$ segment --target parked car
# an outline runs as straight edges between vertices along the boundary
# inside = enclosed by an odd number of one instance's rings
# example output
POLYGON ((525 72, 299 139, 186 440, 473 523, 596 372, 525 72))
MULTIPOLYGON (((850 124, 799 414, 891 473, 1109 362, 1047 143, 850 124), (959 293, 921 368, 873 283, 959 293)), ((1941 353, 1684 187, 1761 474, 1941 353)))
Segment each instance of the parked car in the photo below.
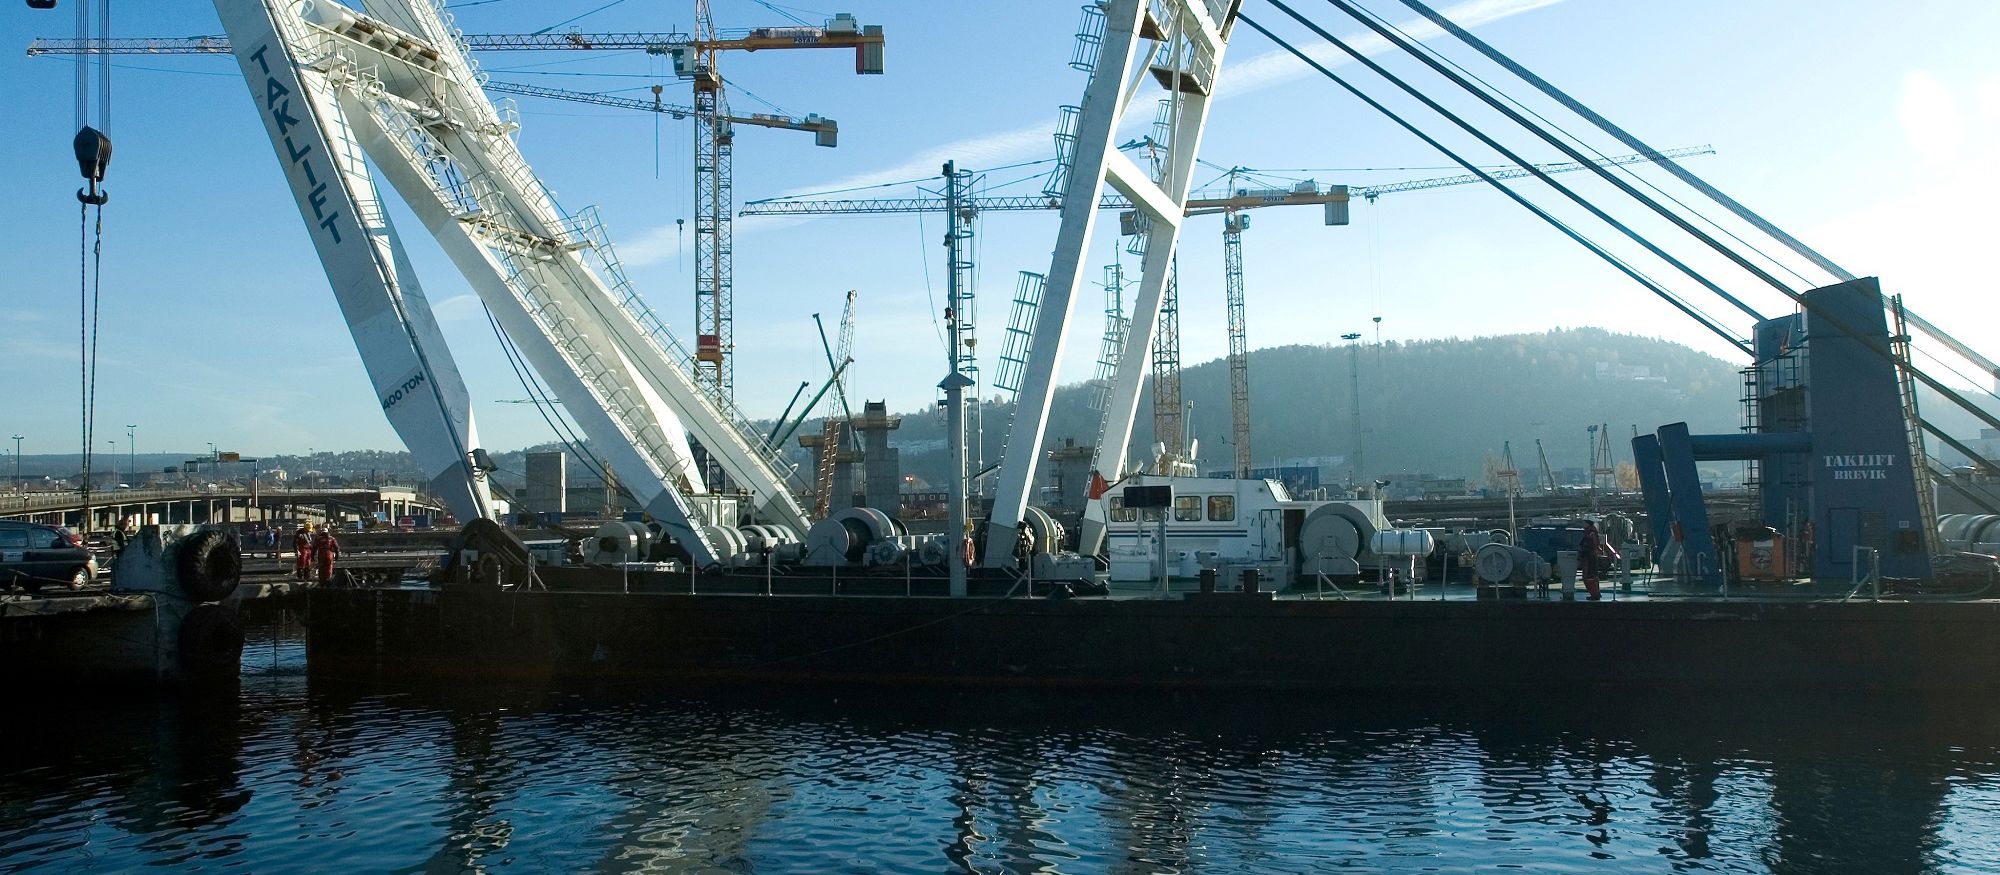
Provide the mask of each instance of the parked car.
POLYGON ((0 520, 0 586, 18 587, 30 593, 38 591, 48 582, 66 583, 71 589, 80 589, 96 580, 97 564, 80 537, 65 528, 22 522, 0 520))

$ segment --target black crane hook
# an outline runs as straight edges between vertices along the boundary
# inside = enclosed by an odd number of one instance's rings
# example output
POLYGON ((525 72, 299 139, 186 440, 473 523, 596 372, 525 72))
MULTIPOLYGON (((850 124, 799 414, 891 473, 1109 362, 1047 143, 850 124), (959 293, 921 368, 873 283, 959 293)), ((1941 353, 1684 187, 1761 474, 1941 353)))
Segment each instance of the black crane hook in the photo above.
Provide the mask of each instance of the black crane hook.
POLYGON ((100 190, 97 185, 102 181, 112 154, 112 144, 107 134, 85 125, 73 140, 73 148, 81 174, 87 181, 87 189, 78 189, 77 198, 81 203, 103 206, 108 200, 108 193, 100 190))

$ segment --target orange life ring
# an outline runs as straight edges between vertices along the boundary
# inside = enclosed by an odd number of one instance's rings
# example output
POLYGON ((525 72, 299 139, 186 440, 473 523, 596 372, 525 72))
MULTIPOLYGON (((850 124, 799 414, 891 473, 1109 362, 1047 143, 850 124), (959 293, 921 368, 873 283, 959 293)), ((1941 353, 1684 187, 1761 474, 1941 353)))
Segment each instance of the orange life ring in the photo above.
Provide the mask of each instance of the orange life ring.
POLYGON ((972 538, 968 536, 963 538, 961 542, 961 552, 964 563, 968 568, 974 565, 975 561, 975 545, 972 538))

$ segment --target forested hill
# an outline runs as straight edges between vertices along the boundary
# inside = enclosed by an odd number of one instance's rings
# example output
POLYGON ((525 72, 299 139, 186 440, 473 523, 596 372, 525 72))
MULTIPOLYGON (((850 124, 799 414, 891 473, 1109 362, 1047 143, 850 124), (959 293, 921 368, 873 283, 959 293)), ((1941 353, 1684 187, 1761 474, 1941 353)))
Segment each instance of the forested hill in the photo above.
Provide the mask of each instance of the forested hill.
MULTIPOLYGON (((1358 352, 1366 466, 1376 475, 1407 476, 1419 473, 1479 477, 1486 457, 1510 440, 1522 470, 1534 469, 1534 440, 1541 438, 1555 469, 1588 466, 1588 425, 1609 423, 1616 457, 1628 460, 1631 429, 1650 430, 1665 422, 1686 420, 1696 432, 1731 432, 1739 427, 1740 393, 1738 365, 1669 341, 1586 328, 1520 335, 1366 344, 1357 351, 1342 345, 1276 347, 1251 352, 1252 447, 1259 465, 1301 458, 1345 456, 1353 447, 1350 355, 1358 352)), ((1183 370, 1183 399, 1194 404, 1191 422, 1206 468, 1230 464, 1228 364, 1216 359, 1183 370)), ((931 479, 943 470, 941 416, 909 414, 897 434, 906 471, 931 479)), ((1051 446, 1072 438, 1081 444, 1094 440, 1098 425, 1087 385, 1059 389, 1047 436, 1051 446)), ((990 403, 985 410, 987 463, 999 460, 1012 407, 990 403)), ((1152 443, 1150 399, 1143 403, 1133 445, 1141 449, 1152 443)))

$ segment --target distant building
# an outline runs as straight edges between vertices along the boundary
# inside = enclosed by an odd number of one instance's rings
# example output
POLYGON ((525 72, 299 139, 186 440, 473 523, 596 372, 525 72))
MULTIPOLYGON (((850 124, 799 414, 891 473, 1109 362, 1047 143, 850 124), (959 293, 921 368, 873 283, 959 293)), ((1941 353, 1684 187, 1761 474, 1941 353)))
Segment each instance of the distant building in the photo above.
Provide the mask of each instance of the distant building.
POLYGON ((1639 382, 1665 382, 1664 378, 1653 376, 1650 366, 1640 365, 1626 365, 1619 362, 1595 362, 1595 376, 1599 379, 1632 381, 1639 382))
POLYGON ((566 452, 561 451, 531 452, 526 454, 526 483, 520 498, 523 511, 538 513, 561 513, 567 510, 566 452))

